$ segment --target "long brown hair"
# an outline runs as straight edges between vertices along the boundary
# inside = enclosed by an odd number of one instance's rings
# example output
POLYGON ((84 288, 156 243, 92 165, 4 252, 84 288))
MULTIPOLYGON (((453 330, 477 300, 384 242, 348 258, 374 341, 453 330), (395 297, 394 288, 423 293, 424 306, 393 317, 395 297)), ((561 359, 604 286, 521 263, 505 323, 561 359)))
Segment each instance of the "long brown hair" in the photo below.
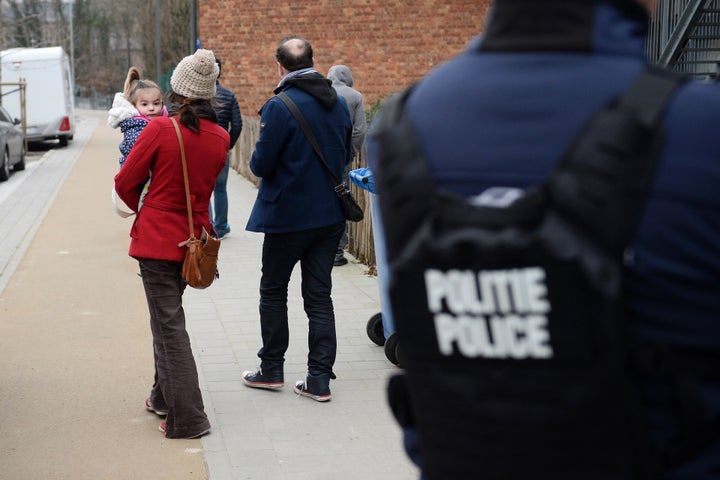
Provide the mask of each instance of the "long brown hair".
POLYGON ((167 102, 170 106, 170 110, 176 110, 178 116, 181 123, 189 129, 196 133, 200 132, 200 118, 207 118, 217 123, 217 116, 214 108, 218 103, 213 99, 200 99, 196 98, 190 99, 178 94, 171 89, 167 94, 167 102))

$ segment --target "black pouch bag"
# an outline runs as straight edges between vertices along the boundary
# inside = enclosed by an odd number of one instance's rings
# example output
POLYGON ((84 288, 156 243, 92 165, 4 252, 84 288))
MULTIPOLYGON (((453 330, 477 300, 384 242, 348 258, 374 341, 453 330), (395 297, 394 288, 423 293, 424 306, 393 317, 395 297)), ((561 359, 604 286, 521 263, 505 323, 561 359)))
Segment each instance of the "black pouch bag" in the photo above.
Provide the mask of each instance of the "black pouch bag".
POLYGON ((357 222, 361 221, 364 217, 363 211, 356 201, 347 185, 344 183, 340 183, 335 187, 335 191, 338 195, 343 213, 347 221, 357 222))

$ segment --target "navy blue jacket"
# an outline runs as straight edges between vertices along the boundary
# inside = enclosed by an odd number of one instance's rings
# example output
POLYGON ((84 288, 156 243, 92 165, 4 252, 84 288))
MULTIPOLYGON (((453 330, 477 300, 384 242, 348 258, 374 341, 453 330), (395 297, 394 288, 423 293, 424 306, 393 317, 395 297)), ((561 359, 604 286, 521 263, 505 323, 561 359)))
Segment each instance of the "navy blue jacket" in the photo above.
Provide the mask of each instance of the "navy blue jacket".
MULTIPOLYGON (((256 201, 246 227, 250 231, 270 233, 286 233, 322 227, 345 221, 339 201, 330 178, 317 155, 290 111, 278 97, 271 97, 260 110, 261 120, 259 136, 250 163, 251 172, 261 179, 256 201)), ((352 159, 351 143, 352 125, 345 101, 337 95, 329 80, 316 73, 298 76, 277 89, 275 93, 283 91, 295 102, 313 131, 327 162, 337 177, 341 179, 345 167, 352 159)))
POLYGON ((232 149, 240 136, 242 128, 242 118, 237 99, 231 90, 217 83, 216 88, 216 94, 215 99, 218 105, 215 109, 218 117, 218 124, 230 133, 230 148, 232 149))
MULTIPOLYGON (((544 20, 514 21, 511 16, 497 15, 487 26, 484 37, 476 39, 464 53, 425 77, 408 99, 407 110, 417 130, 432 171, 440 185, 467 196, 476 195, 491 186, 526 187, 543 181, 593 112, 610 99, 622 93, 646 66, 644 51, 647 17, 619 9, 599 0, 592 7, 591 19, 585 29, 561 20, 572 16, 556 16, 545 25, 544 20), (522 26, 533 26, 531 33, 522 26)), ((666 141, 659 165, 659 171, 629 256, 626 283, 632 331, 638 340, 672 346, 700 348, 720 353, 720 134, 720 88, 716 85, 691 82, 684 84, 669 105, 665 117, 666 141)), ((667 439, 676 432, 666 385, 649 383, 644 404, 648 429, 656 440, 667 439)), ((720 448, 718 444, 676 478, 714 478, 710 471, 720 472, 720 448)), ((704 403, 709 413, 716 415, 720 412, 720 385, 705 385, 704 403)), ((515 20, 527 14, 532 20, 531 2, 522 2, 522 8, 515 13, 515 20)), ((377 146, 370 138, 368 146, 371 167, 377 146)), ((536 9, 548 8, 546 3, 538 1, 536 9)), ((507 6, 517 2, 495 2, 507 6)))

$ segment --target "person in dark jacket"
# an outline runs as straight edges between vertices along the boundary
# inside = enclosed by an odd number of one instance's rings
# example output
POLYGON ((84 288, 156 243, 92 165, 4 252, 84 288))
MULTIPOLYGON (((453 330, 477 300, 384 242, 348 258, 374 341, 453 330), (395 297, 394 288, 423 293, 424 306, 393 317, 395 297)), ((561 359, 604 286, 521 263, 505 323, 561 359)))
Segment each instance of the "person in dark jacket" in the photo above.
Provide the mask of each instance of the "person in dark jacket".
MULTIPOLYGON (((242 128, 242 118, 237 99, 233 92, 219 83, 219 78, 222 73, 222 61, 216 57, 216 61, 220 72, 216 86, 217 91, 215 98, 217 105, 215 109, 218 117, 218 124, 230 133, 230 148, 232 149, 240 136, 242 128)), ((227 219, 228 213, 227 181, 230 167, 230 151, 226 164, 217 179, 213 193, 213 201, 211 215, 213 226, 219 238, 223 240, 230 232, 230 226, 227 219)))
MULTIPOLYGON (((526 2, 496 0, 483 36, 473 40, 466 51, 420 80, 408 97, 405 111, 420 139, 420 146, 437 185, 470 198, 496 186, 523 189, 545 181, 584 124, 600 107, 625 91, 647 66, 645 55, 648 14, 657 5, 655 0, 589 0, 561 2, 545 0, 526 2)), ((689 81, 680 86, 663 113, 664 142, 657 172, 633 241, 625 259, 624 290, 632 341, 707 359, 707 366, 720 354, 720 229, 720 170, 718 166, 720 140, 715 127, 720 121, 720 90, 716 85, 689 81)), ((650 478, 695 480, 717 478, 720 471, 720 445, 716 427, 720 412, 720 386, 717 375, 702 376, 678 364, 682 383, 665 373, 642 376, 639 385, 642 428, 653 448, 660 451, 689 434, 700 441, 687 457, 650 478), (678 411, 678 386, 695 392, 691 408, 678 411)), ((377 179, 382 176, 379 147, 371 125, 368 143, 369 160, 377 179)), ((482 468, 481 442, 493 440, 483 437, 483 425, 477 424, 477 434, 465 453, 482 468)), ((422 466, 424 453, 414 428, 407 430, 408 452, 422 466)), ((384 226, 391 225, 404 211, 381 210, 384 226)), ((538 478, 567 478, 542 470, 537 472, 538 478)), ((582 439, 584 425, 577 425, 577 430, 567 434, 582 439)), ((472 379, 465 379, 463 391, 472 392, 472 379)), ((557 452, 558 469, 562 470, 562 452, 557 452)), ((458 459, 447 455, 448 464, 458 459)), ((671 454, 662 460, 677 459, 671 454)))
MULTIPOLYGON (((246 230, 265 233, 262 256, 262 275, 260 283, 260 315, 262 346, 257 355, 262 360, 258 369, 243 372, 243 381, 248 387, 278 389, 284 385, 284 357, 289 341, 287 306, 288 285, 295 265, 300 261, 304 306, 309 322, 307 377, 295 383, 294 392, 318 401, 331 400, 329 381, 334 378, 333 368, 337 346, 334 311, 331 296, 331 274, 337 245, 345 226, 345 219, 328 173, 298 123, 284 103, 276 96, 266 102, 260 111, 261 119, 259 138, 250 161, 251 172, 262 179, 246 230)), ((331 82, 313 68, 313 50, 308 40, 292 36, 282 40, 276 51, 277 69, 281 80, 274 93, 284 92, 296 105, 312 129, 329 167, 338 178, 352 156, 352 125, 346 103, 331 86, 331 82)))

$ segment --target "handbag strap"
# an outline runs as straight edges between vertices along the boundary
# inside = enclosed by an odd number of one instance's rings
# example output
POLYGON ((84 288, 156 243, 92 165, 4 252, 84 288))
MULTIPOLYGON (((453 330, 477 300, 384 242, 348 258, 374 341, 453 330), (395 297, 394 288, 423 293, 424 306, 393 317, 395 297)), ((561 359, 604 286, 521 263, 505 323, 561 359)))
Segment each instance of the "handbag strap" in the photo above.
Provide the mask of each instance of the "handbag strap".
POLYGON ((287 107, 293 115, 316 152, 332 181, 336 193, 340 193, 345 187, 342 183, 330 168, 325 159, 322 153, 315 137, 312 131, 304 117, 292 99, 284 92, 280 92, 277 96, 287 107))
POLYGON ((192 214, 192 208, 189 184, 189 180, 186 160, 184 144, 179 126, 175 118, 173 117, 169 117, 174 127, 179 141, 180 151, 183 173, 185 191, 188 217, 190 240, 195 240, 195 235, 192 214))

